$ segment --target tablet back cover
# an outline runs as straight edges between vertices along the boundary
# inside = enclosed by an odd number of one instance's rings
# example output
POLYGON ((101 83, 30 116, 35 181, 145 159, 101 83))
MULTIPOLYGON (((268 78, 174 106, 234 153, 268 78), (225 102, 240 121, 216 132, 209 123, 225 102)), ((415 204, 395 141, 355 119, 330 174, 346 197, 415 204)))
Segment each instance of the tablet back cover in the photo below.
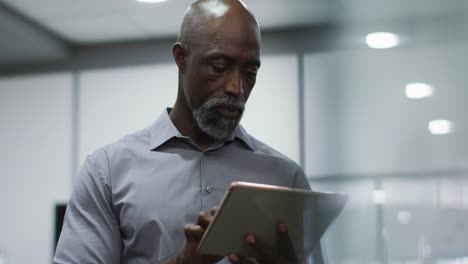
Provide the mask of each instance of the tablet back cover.
POLYGON ((224 256, 234 253, 248 257, 258 257, 257 253, 244 240, 245 234, 252 233, 273 247, 277 248, 277 231, 279 222, 287 225, 289 235, 297 256, 300 258, 312 252, 327 228, 342 210, 347 200, 347 196, 342 194, 306 191, 269 185, 235 182, 231 186, 224 198, 215 218, 205 233, 200 244, 201 253, 224 256))

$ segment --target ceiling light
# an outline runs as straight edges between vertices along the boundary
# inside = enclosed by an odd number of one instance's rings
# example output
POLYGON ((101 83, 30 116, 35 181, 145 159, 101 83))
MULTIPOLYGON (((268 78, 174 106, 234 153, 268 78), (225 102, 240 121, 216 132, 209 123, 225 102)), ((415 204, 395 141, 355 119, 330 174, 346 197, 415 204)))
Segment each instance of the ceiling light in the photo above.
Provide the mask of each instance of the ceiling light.
POLYGON ((437 135, 448 134, 452 132, 453 130, 453 123, 449 120, 433 120, 429 122, 428 127, 429 130, 431 134, 437 135))
POLYGON ((405 225, 410 223, 412 219, 412 214, 410 212, 406 211, 399 211, 397 215, 397 220, 399 224, 405 225))
POLYGON ((137 0, 135 1, 146 3, 158 3, 168 1, 166 0, 137 0))
POLYGON ((385 203, 386 198, 386 194, 384 190, 374 190, 373 193, 373 200, 374 204, 380 204, 380 205, 385 203))
POLYGON ((406 89, 405 89, 407 97, 413 99, 419 99, 427 97, 433 96, 433 87, 430 85, 423 83, 411 83, 406 85, 406 89))
POLYGON ((367 45, 371 48, 378 49, 382 49, 391 48, 397 46, 399 43, 399 39, 397 35, 392 33, 386 32, 373 32, 375 33, 371 33, 366 36, 366 41, 367 45))

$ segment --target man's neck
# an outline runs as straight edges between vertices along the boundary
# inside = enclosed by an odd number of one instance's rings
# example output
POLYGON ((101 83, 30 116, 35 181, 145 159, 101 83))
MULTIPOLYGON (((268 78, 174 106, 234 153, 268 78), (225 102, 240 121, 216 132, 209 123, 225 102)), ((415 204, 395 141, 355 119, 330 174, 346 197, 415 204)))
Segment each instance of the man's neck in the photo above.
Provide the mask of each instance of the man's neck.
POLYGON ((176 127, 182 134, 184 136, 191 138, 200 148, 204 150, 208 148, 212 144, 214 140, 208 136, 197 126, 196 122, 193 118, 192 113, 188 107, 179 107, 176 102, 173 108, 169 114, 172 121, 176 127))

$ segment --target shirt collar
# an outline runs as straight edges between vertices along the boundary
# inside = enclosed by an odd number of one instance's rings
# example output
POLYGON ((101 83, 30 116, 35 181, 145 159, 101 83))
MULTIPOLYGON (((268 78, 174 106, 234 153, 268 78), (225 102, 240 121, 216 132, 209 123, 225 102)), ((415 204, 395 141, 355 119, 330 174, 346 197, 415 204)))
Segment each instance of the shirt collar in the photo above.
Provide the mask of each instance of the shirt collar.
POLYGON ((175 126, 172 122, 169 115, 171 108, 167 108, 158 118, 151 127, 151 138, 150 147, 152 151, 165 143, 172 138, 177 137, 184 137, 180 132, 175 126))
MULTIPOLYGON (((150 146, 151 150, 154 150, 165 143, 169 140, 175 137, 189 139, 188 137, 182 135, 180 131, 177 129, 170 118, 169 114, 172 108, 167 108, 158 118, 151 127, 151 137, 150 146)), ((254 151, 253 145, 248 134, 240 124, 235 130, 231 137, 226 141, 232 141, 235 139, 240 139, 245 145, 248 148, 252 151, 254 151)))
POLYGON ((254 151, 253 145, 251 141, 250 137, 243 127, 239 124, 238 126, 231 137, 231 141, 235 139, 235 138, 239 139, 252 151, 254 151))

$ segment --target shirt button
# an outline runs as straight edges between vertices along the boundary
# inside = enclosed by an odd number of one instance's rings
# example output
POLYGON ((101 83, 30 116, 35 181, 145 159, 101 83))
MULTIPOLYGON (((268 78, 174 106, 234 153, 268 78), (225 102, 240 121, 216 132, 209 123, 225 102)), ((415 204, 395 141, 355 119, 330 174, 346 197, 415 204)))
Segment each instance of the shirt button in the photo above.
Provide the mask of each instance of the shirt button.
POLYGON ((212 187, 208 185, 209 186, 206 186, 205 190, 207 193, 211 193, 212 191, 212 187))

